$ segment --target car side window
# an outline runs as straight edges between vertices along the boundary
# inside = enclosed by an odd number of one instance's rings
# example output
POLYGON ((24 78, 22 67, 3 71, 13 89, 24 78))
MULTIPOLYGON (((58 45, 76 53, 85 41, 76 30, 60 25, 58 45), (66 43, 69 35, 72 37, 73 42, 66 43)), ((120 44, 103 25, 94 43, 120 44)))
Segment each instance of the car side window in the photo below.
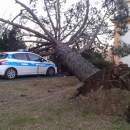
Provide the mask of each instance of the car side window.
POLYGON ((7 58, 8 54, 0 54, 0 59, 3 59, 7 58))
POLYGON ((34 54, 28 54, 30 60, 33 61, 39 61, 40 62, 41 61, 41 57, 38 56, 34 54))
POLYGON ((13 54, 13 58, 15 59, 22 60, 28 60, 26 54, 24 53, 16 53, 18 54, 13 54))

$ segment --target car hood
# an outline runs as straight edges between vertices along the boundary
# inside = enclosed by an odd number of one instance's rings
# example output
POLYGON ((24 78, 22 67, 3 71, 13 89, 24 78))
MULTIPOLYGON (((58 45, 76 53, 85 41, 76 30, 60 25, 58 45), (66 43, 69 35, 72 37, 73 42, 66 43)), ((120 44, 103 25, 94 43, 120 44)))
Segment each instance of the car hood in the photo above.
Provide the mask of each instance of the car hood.
POLYGON ((54 63, 51 61, 46 61, 43 63, 51 65, 56 66, 55 63, 54 63))

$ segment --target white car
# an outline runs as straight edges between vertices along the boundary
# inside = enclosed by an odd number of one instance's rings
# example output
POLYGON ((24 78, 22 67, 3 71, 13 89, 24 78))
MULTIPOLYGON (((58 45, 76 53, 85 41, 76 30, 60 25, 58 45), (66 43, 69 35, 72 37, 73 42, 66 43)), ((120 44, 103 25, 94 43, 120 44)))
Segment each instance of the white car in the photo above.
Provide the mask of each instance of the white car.
POLYGON ((15 51, 17 52, 1 52, 0 55, 0 76, 3 76, 8 79, 13 79, 18 76, 23 75, 30 75, 41 74, 49 76, 53 76, 57 73, 57 69, 56 65, 52 62, 48 62, 40 56, 36 54, 29 52, 19 52, 15 51))

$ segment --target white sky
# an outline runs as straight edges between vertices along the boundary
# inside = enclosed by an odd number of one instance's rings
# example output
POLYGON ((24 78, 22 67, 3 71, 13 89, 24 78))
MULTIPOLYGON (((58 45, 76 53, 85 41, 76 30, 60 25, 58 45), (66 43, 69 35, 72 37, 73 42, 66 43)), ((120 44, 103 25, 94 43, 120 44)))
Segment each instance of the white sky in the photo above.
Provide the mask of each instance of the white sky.
MULTIPOLYGON (((20 6, 16 5, 18 4, 15 4, 14 0, 0 0, 0 17, 7 18, 8 20, 9 16, 9 15, 13 14, 14 16, 18 14, 19 13, 18 11, 20 8, 20 6)), ((22 0, 22 1, 27 3, 28 0, 22 0)))
MULTIPOLYGON (((15 0, 0 0, 0 18, 3 18, 8 20, 9 18, 11 20, 12 19, 18 14, 19 14, 21 7, 21 6, 15 3, 15 0)), ((65 7, 67 8, 71 5, 79 1, 80 0, 66 0, 67 2, 65 7)), ((28 5, 28 4, 30 0, 20 0, 21 2, 27 5, 28 5)), ((96 0, 91 0, 89 1, 96 4, 95 1, 96 0)), ((44 1, 42 0, 37 0, 40 1, 44 1)), ((99 7, 98 3, 97 4, 99 7)))
MULTIPOLYGON (((11 20, 12 19, 19 14, 20 10, 22 7, 18 4, 15 3, 15 0, 0 0, 0 18, 3 18, 7 20, 11 20)), ((80 0, 66 0, 67 2, 65 5, 66 9, 67 8, 71 5, 79 1, 80 0)), ((18 0, 27 5, 28 5, 30 0, 18 0)), ((41 6, 39 3, 39 8, 40 10, 41 6)), ((44 0, 37 0, 41 2, 44 0)))
MULTIPOLYGON (((0 17, 2 18, 9 19, 9 17, 10 15, 15 17, 19 12, 19 11, 21 8, 17 3, 16 5, 15 0, 0 0, 0 17)), ((77 2, 78 1, 80 0, 67 0, 66 8, 67 6, 68 8, 70 4, 71 6, 72 4, 77 2)), ((28 4, 30 0, 20 0, 21 2, 27 5, 28 5, 28 4)), ((44 1, 42 0, 37 0, 40 1, 44 1)))

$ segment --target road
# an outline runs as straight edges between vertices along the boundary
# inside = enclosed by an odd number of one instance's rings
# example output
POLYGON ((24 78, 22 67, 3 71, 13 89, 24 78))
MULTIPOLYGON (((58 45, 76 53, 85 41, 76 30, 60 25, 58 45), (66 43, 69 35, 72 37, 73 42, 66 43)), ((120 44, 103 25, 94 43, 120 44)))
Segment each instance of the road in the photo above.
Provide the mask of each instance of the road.
POLYGON ((55 78, 62 77, 62 75, 57 75, 52 77, 48 77, 44 75, 36 76, 38 75, 30 75, 32 76, 28 75, 30 76, 19 76, 16 78, 12 80, 5 79, 4 77, 0 77, 0 82, 5 82, 16 81, 20 81, 24 80, 25 82, 25 80, 38 79, 44 79, 55 78))

